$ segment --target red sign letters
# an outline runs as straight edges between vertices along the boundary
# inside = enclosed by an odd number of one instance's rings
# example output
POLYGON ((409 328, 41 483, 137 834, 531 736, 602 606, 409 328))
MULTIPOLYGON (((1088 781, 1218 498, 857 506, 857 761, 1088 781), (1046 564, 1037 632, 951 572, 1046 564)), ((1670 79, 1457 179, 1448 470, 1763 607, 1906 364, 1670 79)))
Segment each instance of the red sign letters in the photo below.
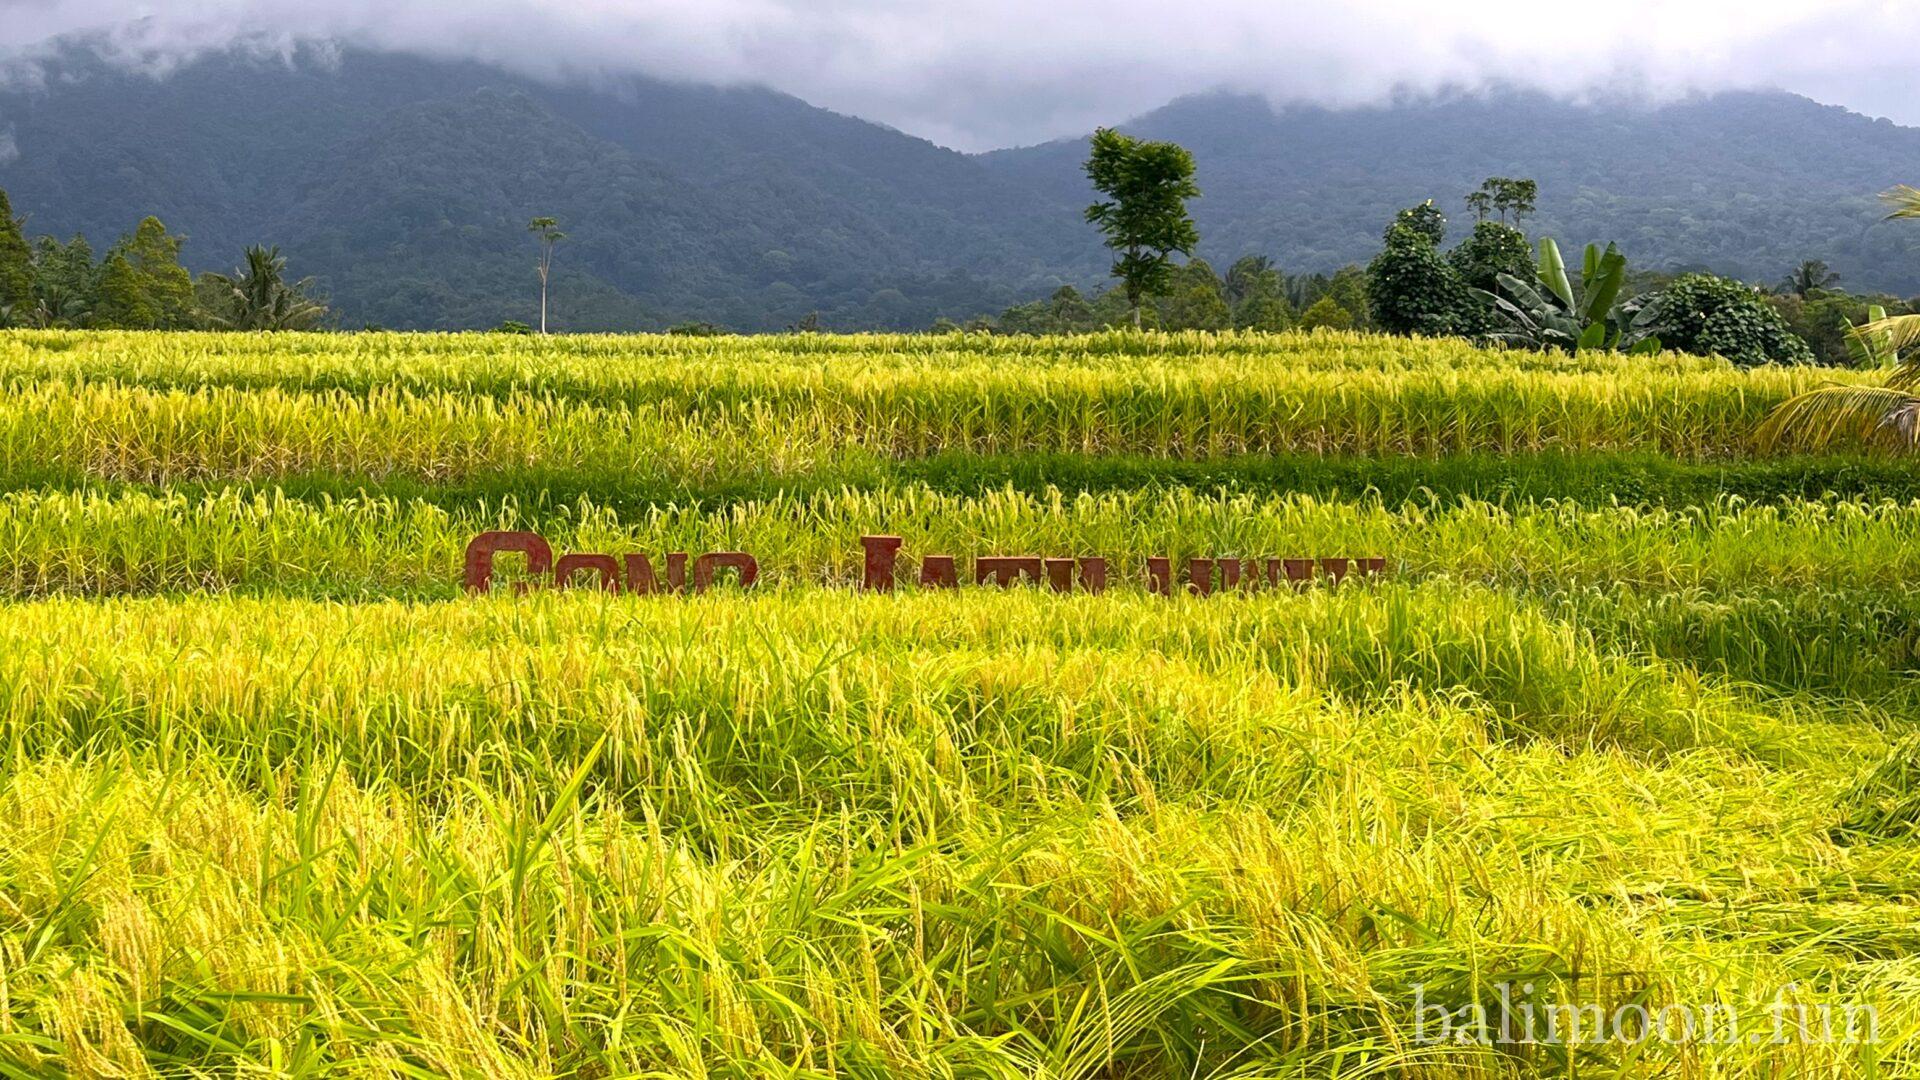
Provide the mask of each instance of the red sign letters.
MULTIPOLYGON (((706 592, 723 572, 730 572, 740 588, 753 588, 759 580, 759 562, 745 552, 708 552, 690 561, 686 552, 666 554, 664 583, 647 555, 567 554, 557 557, 544 537, 529 531, 488 531, 477 536, 466 548, 464 581, 468 592, 486 592, 491 588, 495 557, 503 552, 523 554, 531 581, 517 582, 516 591, 525 592, 532 585, 572 588, 583 583, 609 591, 638 594, 706 592)), ((1197 596, 1281 586, 1304 588, 1318 579, 1337 584, 1350 576, 1371 577, 1386 572, 1386 558, 1187 558, 1180 574, 1169 557, 1148 558, 1145 578, 1150 592, 1171 596, 1177 588, 1197 596)), ((1022 584, 1046 587, 1060 594, 1079 590, 1096 595, 1107 590, 1109 561, 1099 557, 984 556, 973 559, 972 583, 1006 588, 1022 584)), ((900 536, 863 536, 863 591, 893 592, 902 575, 900 536)), ((921 588, 956 588, 960 583, 957 558, 949 555, 929 555, 920 559, 916 580, 921 588)))

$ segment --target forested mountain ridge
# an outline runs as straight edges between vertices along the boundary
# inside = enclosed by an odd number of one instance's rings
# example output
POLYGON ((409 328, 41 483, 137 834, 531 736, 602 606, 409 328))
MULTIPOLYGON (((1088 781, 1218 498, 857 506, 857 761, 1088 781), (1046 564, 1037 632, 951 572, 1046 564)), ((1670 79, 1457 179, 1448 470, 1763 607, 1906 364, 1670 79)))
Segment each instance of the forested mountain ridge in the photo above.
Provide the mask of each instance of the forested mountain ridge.
MULTIPOLYGON (((1641 269, 1702 269, 1770 283, 1802 259, 1822 258, 1852 287, 1920 293, 1920 235, 1886 224, 1878 193, 1898 184, 1920 182, 1920 132, 1785 93, 1727 93, 1655 107, 1626 103, 1571 104, 1538 94, 1511 91, 1400 101, 1389 106, 1336 110, 1304 105, 1274 108, 1261 98, 1222 94, 1191 96, 1123 125, 1131 135, 1177 141, 1195 153, 1204 196, 1193 205, 1206 257, 1222 265, 1245 253, 1270 255, 1289 270, 1322 270, 1370 259, 1394 210, 1435 198, 1461 233, 1470 219, 1462 198, 1489 175, 1528 176, 1540 183, 1539 213, 1526 227, 1576 244, 1617 241, 1641 269)), ((1057 201, 1084 202, 1086 184, 1075 171, 1085 155, 1085 140, 992 152, 982 159, 1004 175, 1057 201)))
POLYGON ((156 81, 71 52, 52 64, 43 85, 0 89, 0 130, 9 131, 18 154, 0 165, 0 181, 33 233, 84 233, 100 248, 149 212, 190 238, 182 257, 195 270, 229 267, 247 242, 279 243, 299 274, 316 274, 346 324, 453 328, 529 319, 535 304, 526 220, 541 213, 558 217, 569 235, 556 262, 556 324, 572 329, 645 327, 698 318, 746 329, 778 328, 818 310, 825 325, 923 325, 941 314, 971 315, 1053 286, 1062 244, 1080 240, 1072 208, 1051 208, 966 155, 764 90, 706 88, 635 79, 593 90, 551 87, 479 65, 351 51, 287 62, 229 54, 206 58, 156 81), (1059 218, 1050 249, 1041 224, 1059 218))
MULTIPOLYGON (((101 249, 149 213, 189 239, 182 256, 193 269, 230 268, 246 243, 280 244, 297 274, 318 276, 343 324, 459 329, 532 318, 537 302, 527 218, 551 213, 568 233, 555 264, 554 325, 567 329, 635 329, 702 319, 745 330, 785 327, 816 311, 826 328, 923 327, 939 316, 962 318, 1104 278, 1106 257, 1080 215, 1088 199, 1081 139, 972 156, 763 89, 702 87, 641 79, 557 87, 477 64, 347 50, 265 59, 234 53, 207 56, 156 80, 69 50, 43 65, 44 79, 0 86, 0 184, 33 233, 84 233, 101 249)), ((1920 133, 1784 94, 1728 94, 1661 107, 1571 104, 1503 91, 1338 111, 1222 94, 1187 98, 1121 126, 1189 146, 1199 160, 1201 255, 1221 265, 1244 253, 1266 254, 1291 273, 1368 261, 1395 209, 1438 196, 1461 230, 1459 198, 1488 175, 1531 175, 1542 185, 1531 234, 1619 242, 1640 269, 1703 267, 1769 282, 1803 259, 1826 259, 1851 287, 1920 293, 1920 238, 1882 225, 1876 191, 1920 178, 1920 133)))

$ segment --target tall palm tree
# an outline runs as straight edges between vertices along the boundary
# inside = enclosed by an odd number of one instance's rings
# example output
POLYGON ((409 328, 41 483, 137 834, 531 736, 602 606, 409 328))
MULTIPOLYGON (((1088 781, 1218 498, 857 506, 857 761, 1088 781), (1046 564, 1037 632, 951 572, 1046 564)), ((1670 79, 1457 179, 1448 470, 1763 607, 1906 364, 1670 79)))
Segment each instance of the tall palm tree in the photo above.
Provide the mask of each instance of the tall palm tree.
POLYGON ((327 307, 306 295, 313 283, 311 278, 288 284, 285 279, 286 260, 276 247, 249 246, 245 253, 246 264, 236 270, 233 275, 207 274, 203 280, 214 296, 215 320, 227 329, 275 331, 311 329, 327 315, 327 307))
MULTIPOLYGON (((1230 266, 1224 278, 1224 291, 1229 302, 1236 303, 1247 298, 1254 288, 1258 287, 1264 277, 1274 270, 1272 258, 1264 255, 1250 255, 1241 258, 1230 266)), ((1276 278, 1280 283, 1284 288, 1284 279, 1276 278)))
MULTIPOLYGON (((1810 391, 1784 403, 1762 425, 1757 436, 1762 445, 1769 448, 1788 443, 1814 450, 1845 441, 1909 451, 1920 449, 1920 349, 1920 313, 1881 318, 1857 329, 1856 333, 1882 353, 1896 358, 1894 366, 1882 386, 1829 386, 1810 391)), ((1920 189, 1903 185, 1883 196, 1894 209, 1889 219, 1920 219, 1920 189)))
POLYGON ((1841 279, 1823 260, 1810 260, 1802 263, 1791 272, 1781 285, 1782 291, 1805 299, 1814 292, 1835 287, 1841 279))

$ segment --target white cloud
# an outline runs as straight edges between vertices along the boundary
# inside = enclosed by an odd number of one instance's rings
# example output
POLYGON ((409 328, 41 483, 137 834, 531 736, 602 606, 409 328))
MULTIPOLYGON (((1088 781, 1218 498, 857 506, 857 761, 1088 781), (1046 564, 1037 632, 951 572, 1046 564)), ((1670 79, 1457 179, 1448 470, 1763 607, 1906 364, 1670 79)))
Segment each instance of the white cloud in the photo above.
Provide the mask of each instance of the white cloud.
POLYGON ((193 52, 243 39, 269 50, 309 37, 489 60, 547 78, 634 72, 720 83, 761 82, 827 107, 877 120, 956 146, 974 148, 1072 134, 1155 106, 1180 93, 1223 86, 1260 92, 1276 99, 1353 105, 1395 92, 1510 81, 1567 94, 1623 88, 1655 96, 1734 87, 1782 86, 1911 123, 1920 123, 1920 4, 1907 0, 1619 0, 1610 5, 1555 8, 1529 0, 1190 0, 947 0, 473 0, 457 8, 430 0, 197 0, 1 0, 0 47, 25 48, 64 32, 102 33, 122 59, 159 70, 193 52))
POLYGON ((0 165, 10 164, 19 158, 20 154, 13 129, 9 126, 0 127, 0 165))

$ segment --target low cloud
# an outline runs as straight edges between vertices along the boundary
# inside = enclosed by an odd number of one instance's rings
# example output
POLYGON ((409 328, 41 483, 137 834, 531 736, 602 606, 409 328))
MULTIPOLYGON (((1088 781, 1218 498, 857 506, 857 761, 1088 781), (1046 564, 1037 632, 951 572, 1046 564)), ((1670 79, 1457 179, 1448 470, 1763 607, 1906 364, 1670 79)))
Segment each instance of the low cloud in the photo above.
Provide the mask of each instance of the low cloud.
POLYGON ((1363 105, 1399 92, 1516 83, 1567 95, 1628 92, 1654 98, 1729 88, 1782 87, 1920 125, 1920 6, 1904 0, 1617 0, 1598 26, 1583 9, 1542 7, 1534 0, 1345 0, 1209 0, 1177 5, 1155 0, 956 0, 936 5, 874 0, 476 0, 457 8, 419 0, 348 0, 322 5, 286 0, 213 0, 164 6, 139 0, 11 0, 0 34, 0 49, 26 56, 57 35, 84 34, 123 63, 161 74, 185 58, 238 43, 269 54, 317 40, 489 61, 541 78, 564 79, 636 73, 719 84, 758 83, 961 148, 978 149, 1074 134, 1154 107, 1181 93, 1224 87, 1261 93, 1274 100, 1363 105))

